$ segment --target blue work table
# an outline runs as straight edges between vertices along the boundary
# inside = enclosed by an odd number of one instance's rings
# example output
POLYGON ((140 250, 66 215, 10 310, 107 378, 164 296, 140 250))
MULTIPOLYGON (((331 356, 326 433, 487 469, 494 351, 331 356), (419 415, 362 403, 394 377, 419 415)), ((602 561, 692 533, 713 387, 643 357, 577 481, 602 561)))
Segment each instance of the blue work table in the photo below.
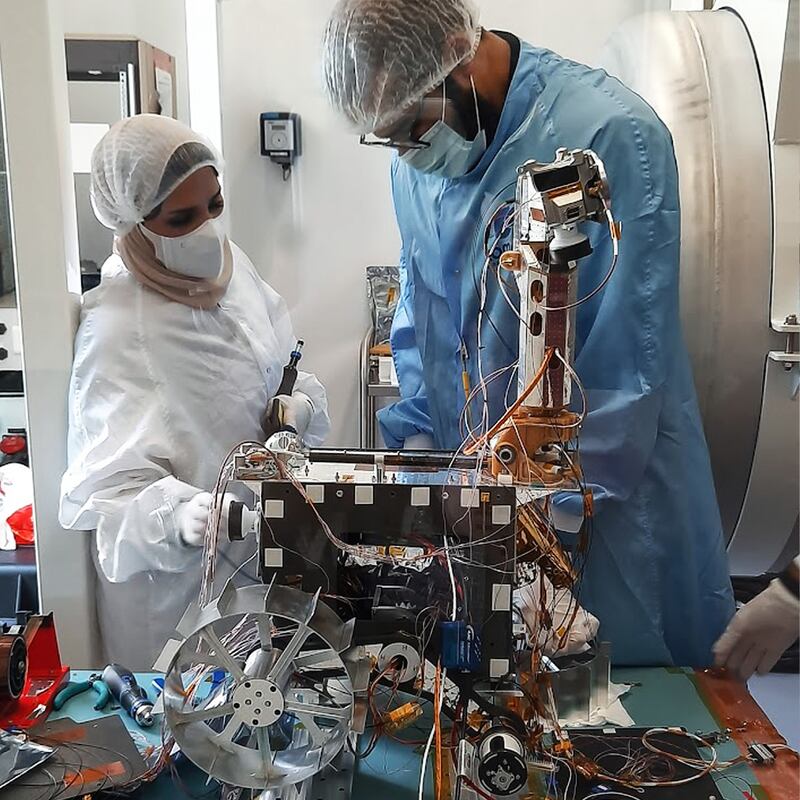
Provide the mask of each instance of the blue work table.
MULTIPOLYGON (((727 727, 740 728, 733 741, 716 746, 721 760, 732 759, 741 752, 742 743, 748 741, 782 741, 744 686, 716 677, 709 673, 698 673, 685 669, 645 668, 618 668, 613 671, 614 682, 633 684, 633 689, 622 699, 626 708, 638 727, 682 726, 689 730, 706 732, 727 727)), ((384 737, 369 757, 357 765, 353 794, 354 800, 369 800, 380 797, 390 800, 417 800, 420 761, 419 748, 405 746, 384 737)), ((800 800, 797 759, 782 752, 775 767, 752 769, 745 764, 726 771, 726 775, 737 776, 734 782, 718 779, 718 800, 743 800, 744 781, 750 786, 753 800, 800 800)), ((92 708, 96 695, 91 691, 70 700, 61 711, 51 714, 50 719, 69 717, 77 721, 86 721, 103 715, 92 708)), ((134 795, 141 800, 172 800, 183 796, 167 773, 139 791, 134 795)), ((194 797, 217 797, 213 784, 206 787, 204 775, 192 767, 181 767, 181 780, 194 797)), ((124 712, 109 710, 105 714, 119 713, 130 730, 145 736, 153 744, 160 742, 160 727, 143 732, 124 712)), ((141 675, 139 681, 153 697, 152 675, 141 675)), ((72 680, 84 680, 90 672, 73 672, 72 680)), ((432 782, 428 777, 425 799, 433 797, 432 782)))

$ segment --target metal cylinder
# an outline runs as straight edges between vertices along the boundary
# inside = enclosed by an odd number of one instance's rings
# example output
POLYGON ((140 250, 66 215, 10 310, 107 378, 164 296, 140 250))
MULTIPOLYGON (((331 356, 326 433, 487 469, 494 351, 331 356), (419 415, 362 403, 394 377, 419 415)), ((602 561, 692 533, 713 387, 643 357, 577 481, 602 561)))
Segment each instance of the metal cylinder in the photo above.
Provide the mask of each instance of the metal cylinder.
POLYGON ((629 19, 611 38, 601 60, 602 66, 647 100, 672 132, 679 172, 681 208, 681 315, 709 449, 725 534, 730 540, 743 504, 757 438, 767 351, 781 348, 780 337, 770 329, 770 291, 773 233, 770 153, 765 108, 755 55, 745 26, 736 14, 723 11, 690 13, 660 12, 629 19))
POLYGON ((27 673, 27 647, 22 636, 15 634, 7 634, 0 637, 0 701, 15 700, 20 697, 24 689, 27 673))
POLYGON ((496 727, 487 732, 478 745, 477 751, 478 761, 477 772, 479 781, 483 788, 494 797, 507 797, 515 795, 523 789, 527 781, 527 770, 524 747, 518 737, 507 728, 496 727))

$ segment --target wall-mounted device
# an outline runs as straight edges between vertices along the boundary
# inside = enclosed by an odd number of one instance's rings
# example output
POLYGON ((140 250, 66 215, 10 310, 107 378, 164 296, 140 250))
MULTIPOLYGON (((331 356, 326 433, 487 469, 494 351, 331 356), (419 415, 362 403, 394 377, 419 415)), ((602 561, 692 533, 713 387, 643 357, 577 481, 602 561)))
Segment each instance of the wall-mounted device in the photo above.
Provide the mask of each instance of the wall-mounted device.
POLYGON ((302 153, 301 124, 300 115, 289 112, 265 112, 260 115, 261 141, 261 154, 270 158, 272 162, 281 165, 283 172, 283 179, 287 181, 291 174, 292 166, 295 160, 302 153))

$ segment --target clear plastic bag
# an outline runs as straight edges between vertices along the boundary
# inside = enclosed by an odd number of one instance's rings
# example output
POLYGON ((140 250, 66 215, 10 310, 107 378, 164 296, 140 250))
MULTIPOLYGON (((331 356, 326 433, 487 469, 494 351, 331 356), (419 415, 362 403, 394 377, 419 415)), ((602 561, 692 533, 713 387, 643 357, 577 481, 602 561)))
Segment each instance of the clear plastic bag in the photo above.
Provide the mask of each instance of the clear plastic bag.
POLYGON ((399 266, 368 266, 366 270, 367 274, 367 289, 371 310, 374 334, 373 345, 385 344, 389 341, 393 319, 400 295, 399 266))
POLYGON ((46 761, 54 753, 53 748, 38 744, 28 740, 24 736, 14 735, 0 730, 0 787, 4 787, 13 782, 46 761))

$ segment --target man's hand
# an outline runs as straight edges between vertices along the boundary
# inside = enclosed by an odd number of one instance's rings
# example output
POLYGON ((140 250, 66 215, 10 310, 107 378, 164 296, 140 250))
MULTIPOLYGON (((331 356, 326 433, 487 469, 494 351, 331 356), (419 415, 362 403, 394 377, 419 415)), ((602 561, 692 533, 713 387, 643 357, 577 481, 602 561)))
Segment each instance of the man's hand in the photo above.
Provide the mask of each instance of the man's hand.
POLYGON ((742 681, 747 681, 755 671, 761 675, 768 673, 786 650, 798 639, 800 620, 800 603, 779 580, 774 580, 767 588, 738 611, 725 632, 713 647, 716 665, 726 668, 742 681))

